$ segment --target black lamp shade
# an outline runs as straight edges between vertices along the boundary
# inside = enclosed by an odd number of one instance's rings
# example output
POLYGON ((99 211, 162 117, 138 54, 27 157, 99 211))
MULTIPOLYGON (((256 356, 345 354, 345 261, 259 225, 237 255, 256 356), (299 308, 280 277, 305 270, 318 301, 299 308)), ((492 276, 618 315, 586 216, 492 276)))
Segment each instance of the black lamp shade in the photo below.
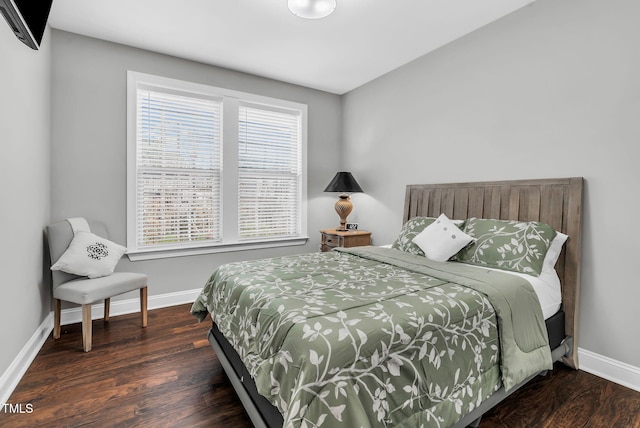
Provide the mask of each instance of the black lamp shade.
POLYGON ((325 188, 324 192, 341 192, 350 193, 363 192, 363 190, 355 179, 350 172, 338 172, 334 177, 327 187, 325 188))

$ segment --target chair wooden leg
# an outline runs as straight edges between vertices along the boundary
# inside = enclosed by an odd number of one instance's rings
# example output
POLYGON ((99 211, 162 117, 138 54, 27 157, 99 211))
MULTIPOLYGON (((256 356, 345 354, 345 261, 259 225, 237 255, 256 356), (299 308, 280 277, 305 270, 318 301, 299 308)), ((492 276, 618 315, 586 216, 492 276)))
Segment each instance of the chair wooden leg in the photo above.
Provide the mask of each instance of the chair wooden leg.
POLYGON ((110 298, 106 298, 104 301, 104 321, 109 321, 110 305, 110 298))
POLYGON ((82 304, 82 324, 83 342, 83 346, 84 352, 89 352, 92 347, 92 325, 91 308, 91 304, 82 304))
POLYGON ((147 305, 148 291, 147 287, 142 287, 144 288, 140 288, 140 300, 141 316, 142 328, 147 327, 147 305))
POLYGON ((53 335, 54 339, 58 339, 60 338, 61 328, 60 326, 61 320, 60 321, 61 315, 61 301, 58 299, 54 299, 54 326, 53 335))

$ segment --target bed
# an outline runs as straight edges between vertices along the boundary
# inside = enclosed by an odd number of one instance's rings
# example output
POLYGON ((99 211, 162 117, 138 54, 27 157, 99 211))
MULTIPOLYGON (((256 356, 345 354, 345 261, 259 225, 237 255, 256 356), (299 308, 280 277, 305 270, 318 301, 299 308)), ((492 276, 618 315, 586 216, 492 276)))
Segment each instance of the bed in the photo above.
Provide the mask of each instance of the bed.
MULTIPOLYGON (((255 426, 259 427, 364 426, 459 426, 478 425, 481 415, 538 374, 551 368, 557 360, 577 369, 577 327, 580 261, 582 178, 421 185, 407 185, 403 220, 404 228, 425 218, 465 219, 461 230, 473 232, 495 219, 509 224, 548 225, 553 232, 544 244, 549 247, 559 232, 569 236, 557 257, 555 265, 561 296, 560 308, 545 314, 538 294, 529 281, 508 271, 485 268, 457 253, 458 262, 440 262, 400 249, 400 236, 393 248, 364 247, 224 265, 217 269, 192 307, 192 313, 202 320, 210 312, 213 322, 208 338, 255 426)), ((537 239, 544 241, 544 231, 536 228, 537 239)))

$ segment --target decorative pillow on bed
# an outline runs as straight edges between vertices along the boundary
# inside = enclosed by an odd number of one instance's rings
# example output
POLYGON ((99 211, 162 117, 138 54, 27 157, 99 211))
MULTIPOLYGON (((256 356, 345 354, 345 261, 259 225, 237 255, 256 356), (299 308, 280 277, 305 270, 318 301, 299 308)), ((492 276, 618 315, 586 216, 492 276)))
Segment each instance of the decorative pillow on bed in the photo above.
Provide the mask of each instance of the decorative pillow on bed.
POLYGON ((413 239, 413 243, 417 245, 424 253, 427 258, 437 261, 446 261, 456 254, 474 239, 462 231, 450 220, 442 213, 436 220, 427 227, 413 239))
POLYGON ((94 278, 105 276, 112 274, 116 265, 126 250, 126 248, 113 242, 89 232, 79 231, 75 235, 68 248, 51 268, 51 270, 59 270, 72 274, 94 278))
POLYGON ((392 248, 418 255, 424 256, 424 252, 420 248, 420 247, 413 242, 414 238, 424 230, 428 226, 432 224, 437 219, 430 217, 414 217, 406 222, 403 226, 401 231, 396 241, 392 244, 392 248))
POLYGON ((482 219, 472 218, 465 221, 464 232, 475 238, 475 242, 462 250, 455 256, 455 260, 466 263, 496 268, 539 276, 542 270, 545 256, 552 241, 556 235, 556 231, 549 225, 538 222, 528 222, 482 219))

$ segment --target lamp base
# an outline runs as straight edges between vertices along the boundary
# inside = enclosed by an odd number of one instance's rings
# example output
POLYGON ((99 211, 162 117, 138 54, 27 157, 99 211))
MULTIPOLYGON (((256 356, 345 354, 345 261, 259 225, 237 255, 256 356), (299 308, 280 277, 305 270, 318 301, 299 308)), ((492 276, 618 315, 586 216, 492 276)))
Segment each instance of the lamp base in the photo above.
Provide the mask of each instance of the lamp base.
POLYGON ((346 231, 346 225, 348 216, 351 212, 353 208, 349 195, 341 194, 338 200, 335 205, 335 209, 340 218, 340 226, 335 230, 340 231, 346 231))

